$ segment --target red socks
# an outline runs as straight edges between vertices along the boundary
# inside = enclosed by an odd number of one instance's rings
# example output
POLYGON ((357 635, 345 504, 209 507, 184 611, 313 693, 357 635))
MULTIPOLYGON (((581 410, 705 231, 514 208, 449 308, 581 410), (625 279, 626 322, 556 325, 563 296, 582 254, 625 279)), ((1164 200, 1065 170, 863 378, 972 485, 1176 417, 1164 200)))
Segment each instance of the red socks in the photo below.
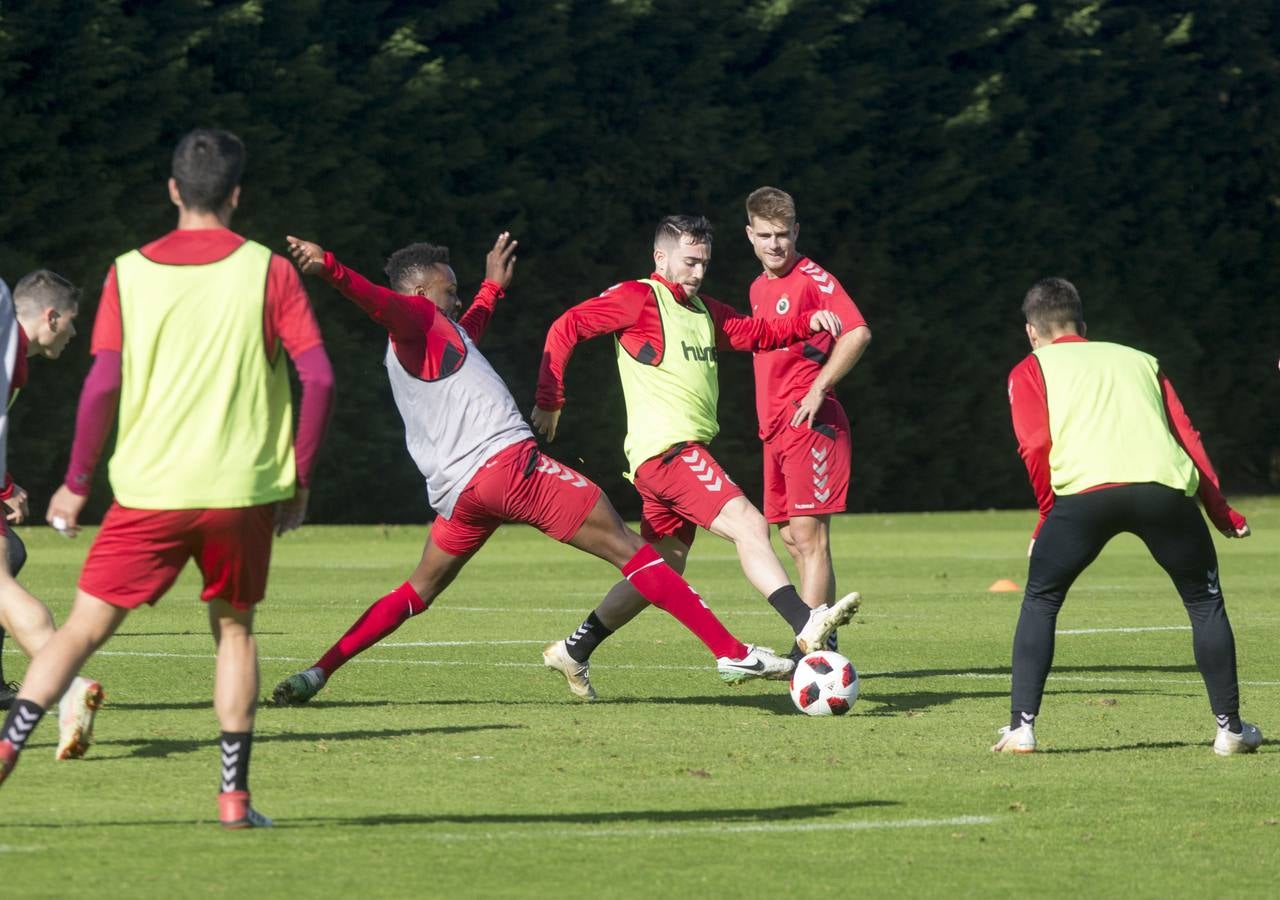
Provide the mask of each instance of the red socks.
POLYGON ((425 611, 427 605, 410 584, 406 582, 371 605, 349 630, 321 658, 315 665, 324 671, 326 680, 339 668, 352 658, 375 644, 390 634, 411 617, 425 611))
POLYGON ((730 633, 709 609, 688 583, 667 564, 652 546, 646 544, 622 569, 622 573, 648 602, 670 614, 702 641, 717 658, 726 657, 739 660, 747 655, 747 648, 730 633))

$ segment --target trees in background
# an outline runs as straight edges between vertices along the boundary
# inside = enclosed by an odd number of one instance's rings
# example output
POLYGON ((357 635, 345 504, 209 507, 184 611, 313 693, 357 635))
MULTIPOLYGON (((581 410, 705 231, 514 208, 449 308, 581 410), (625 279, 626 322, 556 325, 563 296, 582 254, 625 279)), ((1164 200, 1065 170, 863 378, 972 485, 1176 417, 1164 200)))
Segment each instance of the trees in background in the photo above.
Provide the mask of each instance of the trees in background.
MULTIPOLYGON (((707 293, 741 307, 756 267, 742 232, 744 195, 765 182, 791 190, 800 205, 803 249, 840 277, 871 321, 876 341, 840 391, 855 425, 854 510, 1031 505, 1008 422, 1004 375, 1026 351, 1017 304, 1035 277, 1060 273, 1080 285, 1092 336, 1128 342, 1159 356, 1201 430, 1230 490, 1276 486, 1280 284, 1277 166, 1280 161, 1279 21, 1271 6, 1235 0, 1218 3, 796 0, 750 2, 447 0, 426 11, 408 2, 40 1, 0 5, 0 274, 10 281, 43 264, 84 285, 86 326, 111 258, 173 226, 164 186, 172 145, 188 128, 209 124, 239 132, 250 150, 237 229, 281 251, 286 231, 317 239, 372 277, 389 251, 420 238, 450 245, 464 291, 482 278, 483 255, 498 230, 511 229, 521 242, 517 279, 485 342, 485 353, 529 409, 546 326, 568 305, 650 270, 651 227, 666 212, 706 212, 719 227, 707 293)), ((325 287, 310 285, 339 381, 338 408, 314 486, 313 517, 329 521, 422 520, 426 496, 407 454, 381 366, 383 335, 325 287)), ((58 366, 34 360, 32 384, 14 409, 10 467, 40 506, 64 472, 79 384, 88 365, 88 329, 58 366)), ((577 354, 556 453, 596 477, 621 507, 635 512, 635 495, 622 479, 623 409, 607 341, 577 354)), ((759 491, 749 358, 723 359, 720 456, 752 495, 759 491)))

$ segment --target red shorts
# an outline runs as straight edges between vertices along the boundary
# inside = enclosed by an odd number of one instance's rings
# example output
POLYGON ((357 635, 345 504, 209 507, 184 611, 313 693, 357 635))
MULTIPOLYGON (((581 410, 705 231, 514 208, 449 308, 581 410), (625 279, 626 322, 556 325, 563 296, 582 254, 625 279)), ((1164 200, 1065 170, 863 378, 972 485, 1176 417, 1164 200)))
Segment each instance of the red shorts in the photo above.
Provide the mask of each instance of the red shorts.
POLYGON ((600 488, 587 478, 539 452, 535 440, 529 439, 503 449, 490 458, 472 478, 456 502, 451 518, 437 517, 431 530, 431 542, 450 555, 461 556, 478 550, 502 522, 514 522, 530 524, 554 539, 564 542, 573 537, 592 510, 601 494, 600 488))
POLYGON ((764 515, 770 523, 784 522, 795 516, 816 516, 842 512, 846 509, 850 475, 851 453, 850 427, 842 405, 829 397, 819 410, 812 427, 787 425, 764 443, 764 515))
POLYGON ((132 609, 144 603, 154 604, 174 583, 189 559, 194 558, 205 580, 200 599, 222 598, 238 609, 248 609, 261 600, 265 593, 272 544, 275 504, 226 509, 144 510, 128 508, 113 502, 91 547, 78 584, 82 590, 112 605, 132 609))
POLYGON ((651 543, 667 536, 674 536, 687 546, 692 544, 698 525, 706 529, 730 500, 743 495, 742 491, 729 477, 703 444, 690 443, 675 447, 642 463, 635 472, 634 483, 643 500, 641 527, 642 538, 651 543))

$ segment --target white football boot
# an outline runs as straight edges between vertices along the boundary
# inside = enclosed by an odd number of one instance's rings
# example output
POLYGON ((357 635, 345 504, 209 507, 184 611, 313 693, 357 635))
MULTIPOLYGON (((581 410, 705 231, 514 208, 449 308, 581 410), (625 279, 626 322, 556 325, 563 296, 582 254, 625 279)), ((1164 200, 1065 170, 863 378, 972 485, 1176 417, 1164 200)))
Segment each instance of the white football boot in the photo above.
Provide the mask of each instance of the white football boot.
POLYGON ((596 699, 597 695, 590 682, 589 673, 589 663, 576 661, 568 654, 566 642, 562 639, 547 645, 543 652, 544 665, 563 674, 572 693, 581 699, 590 700, 596 699))
POLYGON ((803 654, 825 649, 829 635, 839 627, 848 623, 859 610, 861 599, 859 592, 853 592, 846 595, 831 606, 824 604, 812 610, 808 622, 796 636, 796 644, 803 654))
POLYGON ((1018 753, 1022 754, 1035 752, 1037 744, 1032 723, 1025 723, 1013 730, 1008 724, 999 729, 1000 738, 990 750, 1000 753, 1018 753))
POLYGON ((737 683, 747 680, 761 678, 772 680, 787 680, 795 668, 795 662, 788 657, 780 656, 770 648, 748 645, 746 656, 740 659, 721 657, 717 659, 717 670, 722 680, 729 683, 737 683))
POLYGON ((94 719, 97 711, 105 700, 106 695, 99 683, 77 675, 59 702, 59 742, 55 751, 55 759, 62 760, 83 758, 92 741, 94 719))
POLYGON ((1213 744, 1214 753, 1220 756, 1228 756, 1238 754, 1255 752, 1263 741, 1262 733, 1255 725, 1242 721, 1242 732, 1238 735, 1224 728, 1219 728, 1213 744))

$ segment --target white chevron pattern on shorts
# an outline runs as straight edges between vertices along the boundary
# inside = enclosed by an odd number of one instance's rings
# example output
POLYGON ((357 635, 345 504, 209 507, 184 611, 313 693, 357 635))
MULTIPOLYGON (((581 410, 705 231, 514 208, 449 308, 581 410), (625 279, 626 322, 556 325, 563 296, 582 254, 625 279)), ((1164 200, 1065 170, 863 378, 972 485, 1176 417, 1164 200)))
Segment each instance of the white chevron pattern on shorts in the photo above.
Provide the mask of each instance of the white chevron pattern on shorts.
POLYGON ((687 463, 692 464, 697 462, 700 457, 699 451, 695 448, 690 454, 681 456, 680 458, 687 463))
POLYGON ((811 448, 811 455, 820 462, 826 459, 829 453, 829 449, 822 449, 821 451, 817 448, 811 448))
POLYGON ((542 457, 537 471, 544 474, 553 475, 566 482, 572 482, 572 487, 579 488, 586 486, 588 482, 580 475, 546 457, 542 457))

